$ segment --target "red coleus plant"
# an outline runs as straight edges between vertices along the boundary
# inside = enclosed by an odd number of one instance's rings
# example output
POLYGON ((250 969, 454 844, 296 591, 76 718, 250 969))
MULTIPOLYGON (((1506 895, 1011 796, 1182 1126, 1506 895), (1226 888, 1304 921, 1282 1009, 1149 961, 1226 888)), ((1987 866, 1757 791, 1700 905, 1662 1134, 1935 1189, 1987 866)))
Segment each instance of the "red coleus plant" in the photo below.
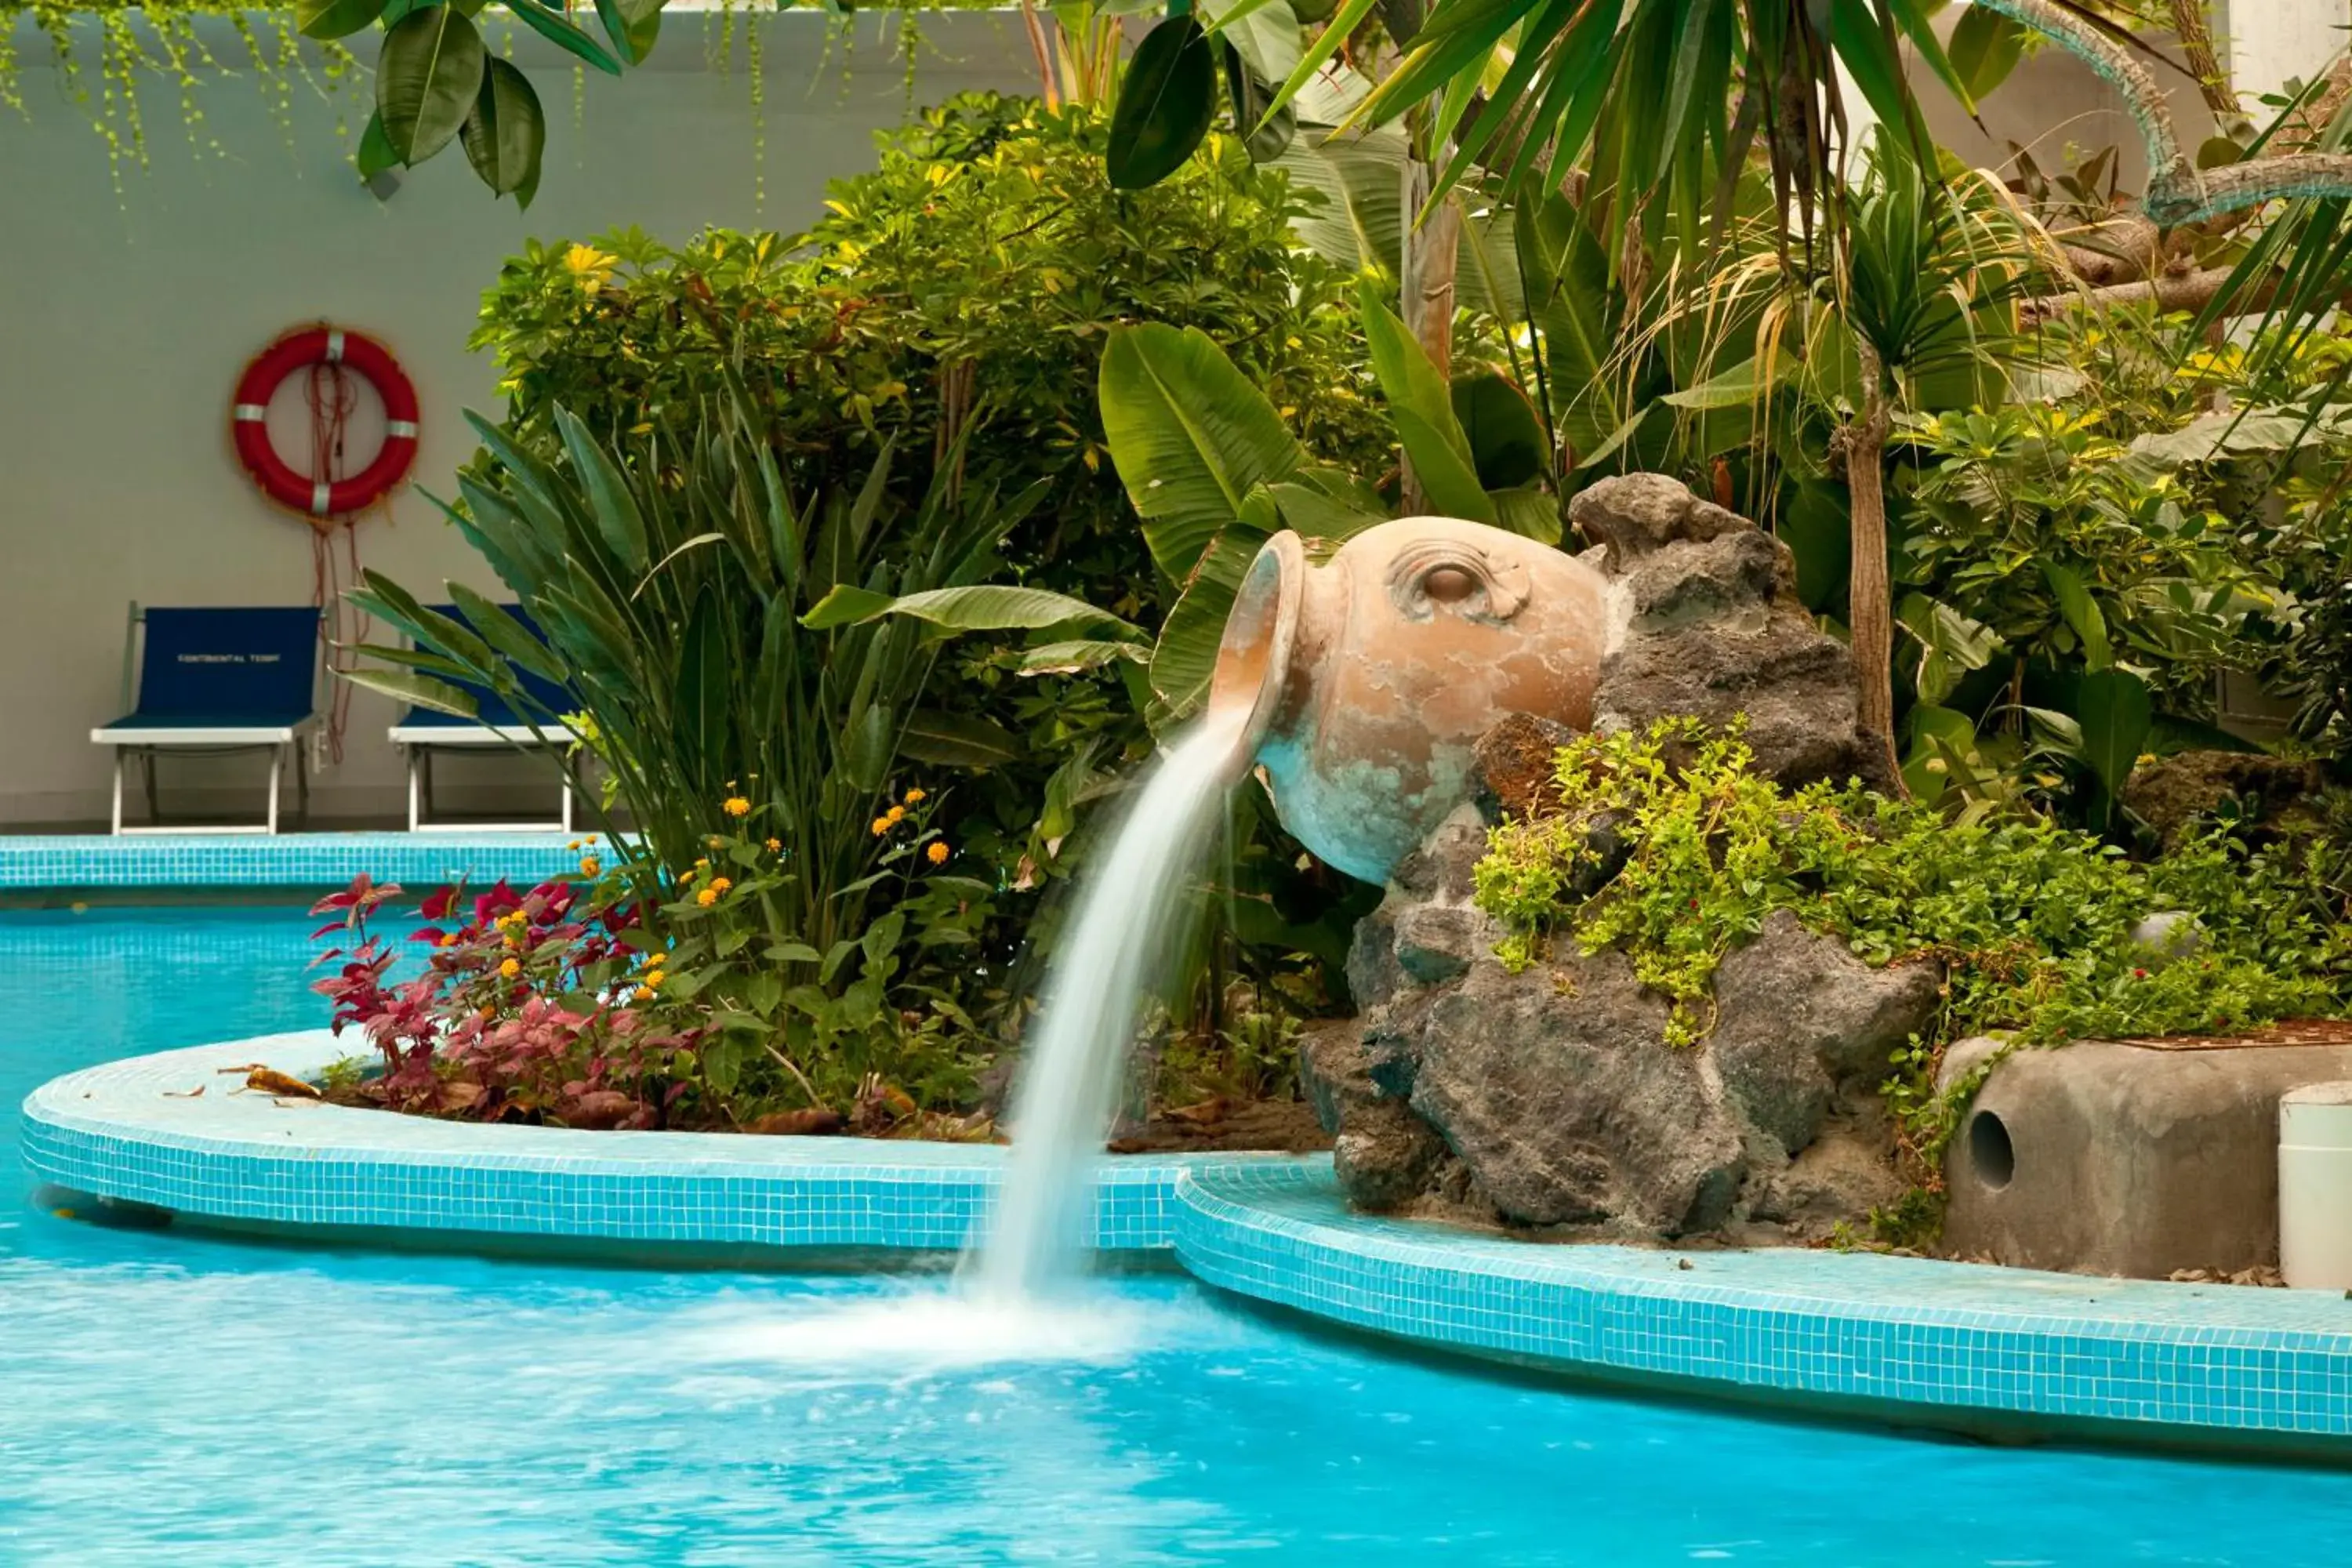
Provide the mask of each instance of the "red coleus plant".
POLYGON ((403 889, 361 876, 312 910, 339 916, 313 934, 337 940, 316 962, 337 966, 312 987, 333 1002, 332 1028, 358 1026, 383 1058, 383 1071, 359 1092, 393 1109, 494 1120, 543 1120, 594 1127, 664 1125, 679 1099, 696 1087, 697 1057, 708 1029, 703 1010, 683 1003, 646 1008, 656 993, 641 981, 660 970, 659 957, 639 959, 646 942, 632 905, 588 909, 572 884, 553 879, 520 893, 503 879, 468 900, 461 888, 439 889, 418 904, 425 923, 407 939, 425 947, 422 972, 394 979, 397 949, 368 927, 371 917, 403 889))

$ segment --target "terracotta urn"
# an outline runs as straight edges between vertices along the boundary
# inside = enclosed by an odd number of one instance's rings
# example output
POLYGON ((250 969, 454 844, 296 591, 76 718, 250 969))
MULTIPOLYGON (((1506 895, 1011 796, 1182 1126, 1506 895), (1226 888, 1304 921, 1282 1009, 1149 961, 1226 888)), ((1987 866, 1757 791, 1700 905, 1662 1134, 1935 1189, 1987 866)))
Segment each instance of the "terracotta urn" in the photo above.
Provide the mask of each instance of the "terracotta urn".
POLYGON ((1318 566, 1295 531, 1276 534, 1248 566, 1223 636, 1207 710, 1210 724, 1239 726, 1241 752, 1262 769, 1281 822, 1315 855, 1356 877, 1378 883, 1469 794, 1473 747, 1486 731, 1512 712, 1537 714, 1587 729, 1606 634, 1605 584, 1596 568, 1559 550, 1498 529, 1459 520, 1423 517, 1387 521, 1355 536, 1318 566))

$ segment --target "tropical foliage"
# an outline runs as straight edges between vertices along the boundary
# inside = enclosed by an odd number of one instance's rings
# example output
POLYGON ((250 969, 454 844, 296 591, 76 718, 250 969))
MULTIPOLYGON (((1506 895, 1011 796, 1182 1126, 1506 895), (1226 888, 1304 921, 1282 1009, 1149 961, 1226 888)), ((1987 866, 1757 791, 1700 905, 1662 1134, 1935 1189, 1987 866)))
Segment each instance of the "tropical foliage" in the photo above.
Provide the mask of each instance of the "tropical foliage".
MULTIPOLYGON (((464 479, 449 514, 546 636, 543 645, 497 606, 454 586, 459 616, 438 614, 379 575, 354 597, 415 644, 364 649, 386 665, 353 677, 405 700, 467 715, 487 689, 538 727, 568 723, 603 767, 633 826, 617 873, 657 912, 676 908, 713 858, 712 846, 750 816, 778 847, 744 913, 757 917, 760 952, 775 961, 757 995, 814 985, 844 998, 867 975, 845 954, 869 942, 868 963, 928 987, 944 1006, 976 983, 970 953, 995 879, 958 886, 953 915, 904 907, 910 891, 884 861, 912 773, 971 763, 977 742, 965 717, 929 703, 939 650, 910 624, 808 626, 803 619, 842 584, 910 595, 978 582, 998 564, 994 550, 1043 493, 1042 482, 1009 497, 975 483, 951 500, 942 477, 913 505, 892 499, 887 449, 858 489, 794 495, 739 388, 724 387, 690 444, 656 430, 625 447, 603 444, 561 410, 562 461, 540 458, 476 419, 492 458, 487 474, 464 479), (533 699, 526 671, 563 691, 564 711, 533 699)), ((753 939, 749 924, 735 947, 695 955, 701 973, 753 939)), ((771 1016, 749 994, 727 997, 734 1011, 771 1016)), ((867 1021, 895 1030, 901 1015, 886 1010, 867 1021)), ((1054 600, 1049 619, 1071 615, 1071 605, 1054 600)))
POLYGON ((1919 957, 1942 962, 1948 974, 1942 1011, 1930 1033, 1899 1053, 1888 1088, 1924 1181, 1933 1184, 1954 1100, 1935 1094, 1935 1068, 1947 1044, 1995 1031, 2021 1046, 2076 1038, 2236 1031, 2281 1018, 2334 1016, 2352 1005, 2352 938, 2342 857, 2324 844, 2279 842, 2255 848, 2217 829, 2146 864, 2132 863, 2095 837, 2025 816, 1957 825, 1933 807, 1822 784, 1790 795, 1754 773, 1742 742, 1678 720, 1639 734, 1581 737, 1559 753, 1559 811, 1496 828, 1476 877, 1478 903, 1507 925, 1505 962, 1527 966, 1554 940, 1629 954, 1640 977, 1676 1004, 1668 1040, 1686 1043, 1705 1030, 1705 1003, 1719 959, 1782 909, 1876 963, 1919 957), (2193 952, 2150 948, 2134 931, 2156 910, 2179 911, 2195 921, 2193 952))
POLYGON ((1106 333, 1120 323, 1148 321, 1203 329, 1274 398, 1290 429, 1328 461, 1372 467, 1381 448, 1345 273, 1300 246, 1290 228, 1308 205, 1282 175, 1253 168, 1240 144, 1222 139, 1176 177, 1139 195, 1114 192, 1101 174, 1102 117, 1084 105, 1053 112, 1032 101, 969 94, 878 138, 879 167, 830 187, 827 216, 803 236, 749 235, 713 229, 674 249, 635 231, 529 246, 486 295, 472 344, 498 360, 510 437, 543 448, 552 444, 552 409, 560 403, 602 436, 655 424, 691 426, 722 370, 740 374, 794 483, 856 482, 882 442, 931 456, 964 431, 967 471, 1055 484, 1030 532, 1007 553, 1014 569, 1128 615, 1156 616, 1152 589, 1105 452, 1093 389, 1106 333))

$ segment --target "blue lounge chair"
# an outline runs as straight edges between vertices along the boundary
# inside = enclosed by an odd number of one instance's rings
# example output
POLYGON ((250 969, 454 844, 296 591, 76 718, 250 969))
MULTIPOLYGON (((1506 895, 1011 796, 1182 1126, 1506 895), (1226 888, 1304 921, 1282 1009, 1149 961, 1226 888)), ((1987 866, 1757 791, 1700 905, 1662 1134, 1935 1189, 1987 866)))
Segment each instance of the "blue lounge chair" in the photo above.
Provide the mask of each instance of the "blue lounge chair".
POLYGON ((114 747, 111 827, 114 834, 151 832, 278 832, 281 774, 290 752, 302 814, 308 810, 308 780, 301 742, 316 726, 320 612, 315 607, 142 609, 131 605, 124 654, 124 716, 90 732, 93 742, 114 747), (271 756, 267 806, 263 823, 200 827, 163 825, 158 808, 154 758, 164 750, 194 753, 265 751, 271 756), (125 826, 123 802, 125 762, 135 755, 143 764, 151 822, 142 826, 125 826))
MULTIPOLYGON (((572 831, 573 797, 568 778, 562 785, 559 818, 555 821, 505 824, 432 821, 432 759, 436 750, 475 751, 499 745, 521 748, 569 746, 576 737, 562 725, 540 720, 537 730, 497 694, 469 682, 458 682, 476 698, 478 716, 472 720, 421 707, 410 707, 388 732, 392 742, 405 756, 409 785, 409 831, 572 831)), ((523 687, 539 707, 555 714, 568 710, 572 701, 560 687, 527 671, 517 671, 523 687)), ((543 641, 543 634, 520 605, 501 606, 530 633, 543 641)), ((464 618, 454 605, 430 607, 464 624, 464 618)))

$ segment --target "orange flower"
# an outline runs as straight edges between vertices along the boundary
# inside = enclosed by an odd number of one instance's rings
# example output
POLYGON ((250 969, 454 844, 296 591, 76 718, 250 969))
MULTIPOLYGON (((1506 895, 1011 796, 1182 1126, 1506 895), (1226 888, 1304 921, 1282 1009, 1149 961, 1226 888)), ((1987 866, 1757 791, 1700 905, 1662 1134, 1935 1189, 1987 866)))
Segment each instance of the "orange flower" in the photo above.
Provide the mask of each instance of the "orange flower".
POLYGON ((908 805, 919 804, 927 797, 926 792, 919 788, 910 788, 905 794, 903 799, 905 804, 908 805))
POLYGON ((748 816, 751 809, 751 803, 746 798, 740 796, 730 796, 723 804, 723 809, 730 816, 740 818, 748 816))
POLYGON ((702 907, 707 908, 714 906, 719 896, 719 890, 714 887, 706 887, 696 894, 696 902, 702 907))
POLYGON ((894 825, 902 820, 906 815, 906 809, 900 805, 892 805, 887 814, 886 818, 888 822, 894 825))
POLYGON ((950 858, 951 852, 948 844, 943 840, 935 840, 930 844, 926 852, 928 858, 932 865, 942 865, 950 858))
POLYGON ((716 895, 724 893, 733 887, 730 879, 722 876, 712 879, 708 890, 716 895))
POLYGON ((771 837, 765 840, 765 847, 772 853, 780 853, 782 847, 780 838, 771 837))
POLYGON ((887 816, 878 816, 871 823, 871 831, 874 836, 879 837, 887 833, 892 824, 887 816))

